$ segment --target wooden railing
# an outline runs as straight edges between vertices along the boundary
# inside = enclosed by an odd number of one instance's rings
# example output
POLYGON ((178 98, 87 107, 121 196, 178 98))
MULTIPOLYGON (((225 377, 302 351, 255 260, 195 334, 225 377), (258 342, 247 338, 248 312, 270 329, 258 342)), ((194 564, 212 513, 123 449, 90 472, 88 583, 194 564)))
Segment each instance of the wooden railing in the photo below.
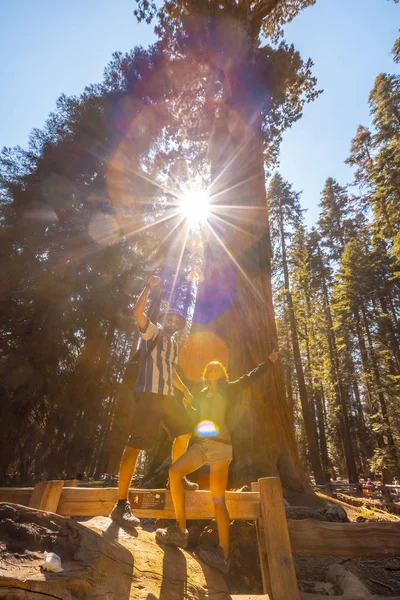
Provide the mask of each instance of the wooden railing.
MULTIPOLYGON (((252 492, 226 492, 227 506, 231 519, 256 520, 261 569, 265 597, 274 600, 322 600, 318 595, 300 595, 295 574, 293 555, 326 555, 342 557, 392 557, 400 555, 400 523, 334 523, 311 520, 286 520, 280 478, 263 478, 252 485, 252 492)), ((98 488, 66 487, 63 481, 49 481, 37 484, 34 488, 0 488, 0 502, 13 502, 66 516, 93 516, 108 515, 117 498, 117 488, 98 488)), ((170 493, 164 489, 156 490, 131 489, 131 502, 135 503, 135 514, 140 517, 157 518, 175 518, 170 493)), ((186 492, 186 509, 188 519, 214 519, 214 509, 210 492, 206 491, 186 492)), ((70 485, 76 486, 78 482, 69 482, 70 485)))

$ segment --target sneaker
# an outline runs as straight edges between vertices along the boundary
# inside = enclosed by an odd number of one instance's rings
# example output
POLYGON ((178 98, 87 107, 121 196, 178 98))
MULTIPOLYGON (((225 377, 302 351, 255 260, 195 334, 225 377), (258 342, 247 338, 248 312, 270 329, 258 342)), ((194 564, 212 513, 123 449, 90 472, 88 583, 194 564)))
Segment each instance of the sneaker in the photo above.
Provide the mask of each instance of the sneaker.
POLYGON ((176 546, 182 548, 186 548, 188 540, 189 533, 187 529, 183 532, 176 523, 175 524, 156 530, 156 540, 163 544, 176 546))
POLYGON ((218 570, 225 575, 227 575, 229 571, 229 560, 225 558, 221 547, 199 546, 196 551, 196 553, 201 560, 209 566, 218 570))
POLYGON ((120 504, 117 502, 110 515, 110 518, 116 523, 122 527, 129 530, 129 529, 133 530, 140 524, 140 520, 133 515, 129 501, 124 504, 120 504))
MULTIPOLYGON (((193 482, 192 482, 185 476, 183 479, 184 489, 190 491, 194 491, 199 489, 199 485, 197 483, 193 482)), ((170 483, 168 478, 166 485, 166 489, 169 490, 170 488, 170 483)))

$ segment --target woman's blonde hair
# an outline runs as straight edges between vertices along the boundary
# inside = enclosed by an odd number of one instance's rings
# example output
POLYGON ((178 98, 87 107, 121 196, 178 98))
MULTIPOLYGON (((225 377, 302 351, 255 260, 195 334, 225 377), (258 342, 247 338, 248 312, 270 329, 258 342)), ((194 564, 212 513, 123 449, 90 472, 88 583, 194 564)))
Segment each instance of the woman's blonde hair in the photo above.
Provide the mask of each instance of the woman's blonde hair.
POLYGON ((210 365, 218 365, 221 367, 222 373, 221 379, 223 378, 227 383, 229 380, 228 374, 224 365, 219 361, 210 361, 206 366, 203 372, 203 378, 204 380, 208 380, 208 369, 210 365))

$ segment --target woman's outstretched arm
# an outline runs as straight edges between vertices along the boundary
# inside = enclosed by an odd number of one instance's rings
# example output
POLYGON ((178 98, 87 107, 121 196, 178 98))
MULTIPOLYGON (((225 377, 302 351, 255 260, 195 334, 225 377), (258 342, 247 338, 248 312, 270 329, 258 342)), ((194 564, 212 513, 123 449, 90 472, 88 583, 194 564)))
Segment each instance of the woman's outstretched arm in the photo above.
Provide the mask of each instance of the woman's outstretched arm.
POLYGON ((238 379, 234 381, 228 383, 229 390, 237 390, 245 388, 258 379, 268 371, 276 361, 279 355, 278 351, 274 350, 269 356, 267 360, 259 365, 254 369, 248 373, 242 376, 238 379))

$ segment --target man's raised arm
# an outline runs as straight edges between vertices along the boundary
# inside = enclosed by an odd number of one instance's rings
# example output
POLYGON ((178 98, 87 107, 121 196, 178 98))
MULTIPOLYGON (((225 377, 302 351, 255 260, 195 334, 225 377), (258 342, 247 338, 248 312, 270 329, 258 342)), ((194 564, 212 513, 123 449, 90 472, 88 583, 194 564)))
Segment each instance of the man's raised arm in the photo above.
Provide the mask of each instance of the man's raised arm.
POLYGON ((147 320, 147 316, 144 311, 145 311, 147 301, 149 293, 151 289, 160 285, 160 276, 152 275, 144 287, 138 299, 134 308, 134 316, 136 319, 139 326, 142 330, 146 327, 147 320))

